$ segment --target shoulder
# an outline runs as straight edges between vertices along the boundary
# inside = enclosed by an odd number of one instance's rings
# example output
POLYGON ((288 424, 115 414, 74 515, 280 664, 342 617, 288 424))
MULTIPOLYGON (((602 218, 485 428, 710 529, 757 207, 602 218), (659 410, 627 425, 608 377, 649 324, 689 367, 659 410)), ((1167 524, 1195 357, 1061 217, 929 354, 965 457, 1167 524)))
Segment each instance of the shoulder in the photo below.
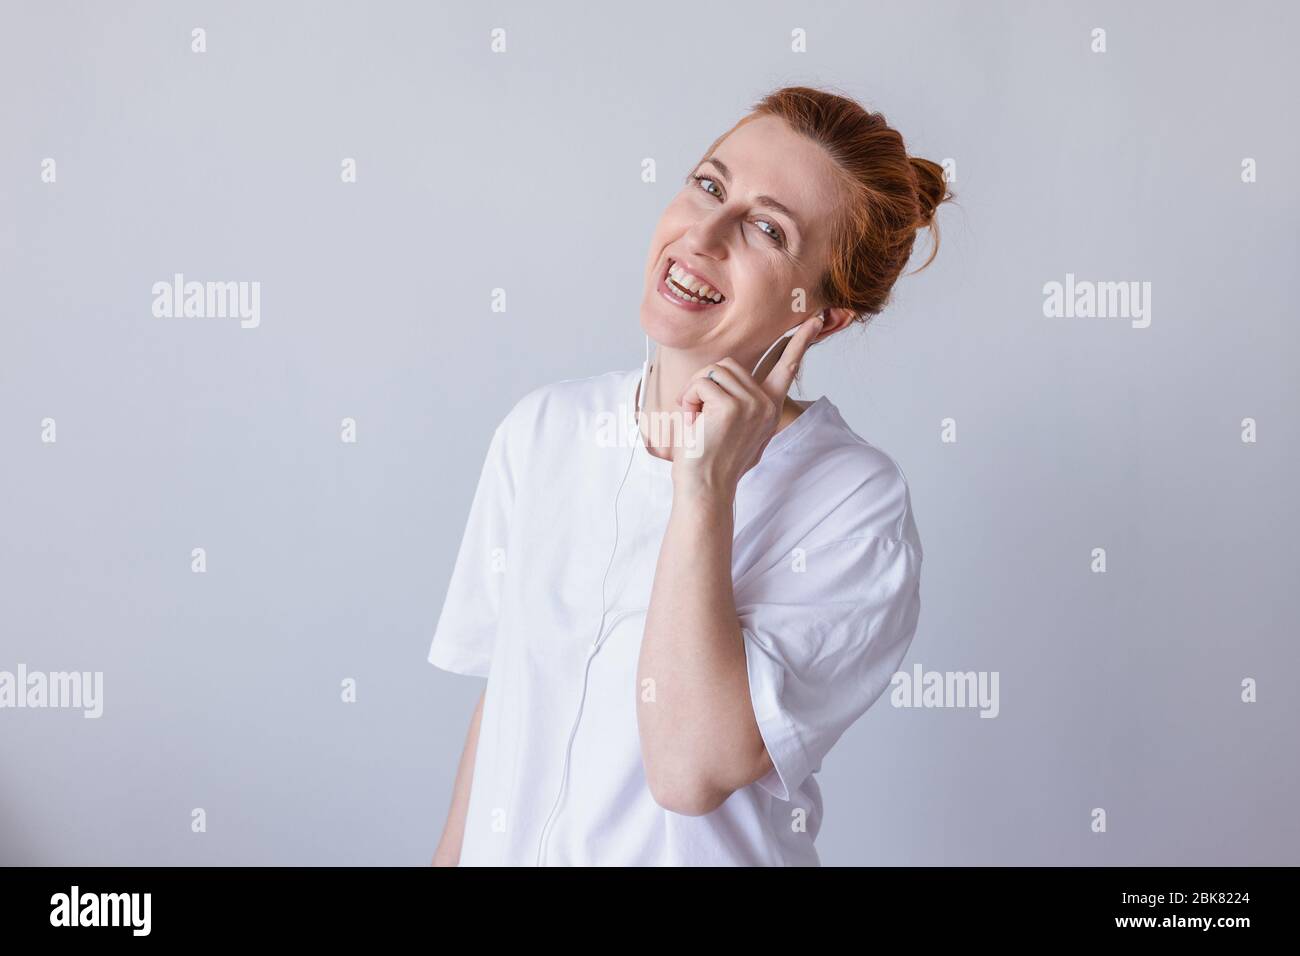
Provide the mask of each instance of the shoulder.
POLYGON ((914 516, 909 482, 899 462, 887 451, 858 434, 844 419, 836 406, 827 399, 822 399, 803 413, 817 416, 790 446, 791 463, 799 474, 795 482, 827 505, 828 529, 835 528, 837 534, 879 538, 906 544, 921 557, 921 544, 914 516))
POLYGON ((539 446, 547 446, 585 434, 598 424, 602 416, 631 415, 628 407, 639 369, 612 371, 588 377, 562 380, 532 388, 518 398, 496 428, 501 442, 516 455, 522 455, 539 446))
POLYGON ((573 416, 592 413, 606 408, 615 412, 620 401, 627 401, 624 392, 631 386, 630 371, 620 370, 587 377, 562 380, 533 388, 518 399, 506 417, 508 422, 532 424, 549 416, 573 416))

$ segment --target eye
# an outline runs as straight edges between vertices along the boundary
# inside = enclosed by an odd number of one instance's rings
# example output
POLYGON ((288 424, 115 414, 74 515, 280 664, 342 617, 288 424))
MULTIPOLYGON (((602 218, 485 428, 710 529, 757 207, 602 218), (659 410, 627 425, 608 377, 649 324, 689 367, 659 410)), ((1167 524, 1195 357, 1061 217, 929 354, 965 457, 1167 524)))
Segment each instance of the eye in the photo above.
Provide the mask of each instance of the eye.
POLYGON ((773 231, 766 233, 779 245, 784 245, 784 238, 783 234, 779 228, 769 221, 765 220, 758 220, 758 224, 769 226, 773 231))
MULTIPOLYGON (((781 229, 768 220, 756 220, 759 224, 769 226, 771 231, 763 230, 766 235, 775 243, 780 246, 785 245, 784 235, 781 229)), ((716 187, 717 181, 705 175, 693 175, 693 179, 697 184, 706 182, 716 187)), ((709 194, 721 199, 721 190, 714 192, 706 187, 700 186, 709 194)))
MULTIPOLYGON (((706 182, 710 183, 716 186, 716 181, 705 175, 696 175, 692 177, 697 183, 706 182)), ((716 193, 712 193, 706 188, 705 191, 720 198, 720 190, 716 193)))

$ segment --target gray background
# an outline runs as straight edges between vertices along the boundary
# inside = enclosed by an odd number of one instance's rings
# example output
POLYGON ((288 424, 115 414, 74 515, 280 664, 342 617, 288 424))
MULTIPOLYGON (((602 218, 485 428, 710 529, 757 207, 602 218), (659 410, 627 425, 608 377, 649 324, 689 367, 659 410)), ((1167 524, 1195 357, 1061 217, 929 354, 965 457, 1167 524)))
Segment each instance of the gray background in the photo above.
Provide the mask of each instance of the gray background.
POLYGON ((442 826, 464 733, 481 682, 437 671, 424 660, 491 428, 522 393, 547 382, 640 365, 637 307, 651 228, 690 162, 766 90, 790 83, 834 86, 885 112, 917 155, 956 159, 959 205, 942 212, 943 247, 931 270, 899 282, 894 305, 867 330, 840 336, 810 356, 802 397, 828 393, 858 432, 894 456, 907 474, 926 555, 921 623, 905 667, 1000 672, 1001 714, 873 707, 832 752, 821 775, 827 818, 817 845, 826 864, 1297 864, 1297 435, 1295 5, 1278 3, 662 3, 648 4, 5 3, 0 31, 0 669, 104 671, 106 712, 0 710, 0 862, 48 864, 427 864, 442 826), (172 275, 262 282, 261 325, 151 317, 151 284, 172 275), (1070 272, 1082 279, 1152 281, 1152 323, 1042 317, 1042 285, 1070 272), (1089 572, 1091 548, 1108 548, 1109 573, 1089 572), (1259 680, 1259 703, 1239 702, 1242 677, 1259 680), (489 30, 507 28, 508 53, 489 53, 489 30), (339 442, 340 419, 358 420, 358 444, 339 442), (489 312, 491 288, 508 289, 508 313, 489 312), (358 159, 359 182, 340 183, 342 157, 358 159), (792 28, 808 30, 809 53, 789 52, 792 28), (190 573, 190 550, 207 548, 208 573, 190 573), (1090 832, 1091 808, 1107 808, 1108 833, 1090 832), (657 159, 659 182, 640 182, 641 158, 657 159), (39 182, 42 158, 57 159, 57 184, 39 182), (578 274, 589 293, 575 299, 558 281, 578 274), (358 681, 358 703, 340 703, 340 680, 358 681), (208 30, 208 52, 189 51, 193 26, 208 30), (58 444, 40 443, 44 417, 58 420, 58 444), (1259 421, 1257 445, 1238 437, 1245 416, 1259 421), (1258 183, 1239 181, 1245 156, 1258 159, 1258 183), (190 832, 191 808, 207 810, 208 833, 190 832), (939 442, 945 417, 957 419, 958 443, 939 442), (1108 53, 1089 51, 1096 26, 1108 30, 1108 53))

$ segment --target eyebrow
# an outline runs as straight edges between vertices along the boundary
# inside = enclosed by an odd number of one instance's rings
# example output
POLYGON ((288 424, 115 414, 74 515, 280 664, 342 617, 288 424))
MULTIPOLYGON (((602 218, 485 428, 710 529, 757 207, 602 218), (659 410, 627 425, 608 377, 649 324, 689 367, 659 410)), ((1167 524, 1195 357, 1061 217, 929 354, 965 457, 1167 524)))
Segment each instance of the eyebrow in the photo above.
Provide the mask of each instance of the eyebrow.
MULTIPOLYGON (((756 196, 754 201, 758 205, 773 209, 788 217, 794 223, 801 236, 805 233, 801 220, 785 205, 771 196, 765 195, 756 196)), ((709 163, 714 165, 723 176, 728 179, 733 178, 732 173, 725 163, 715 157, 708 157, 700 163, 709 163)))

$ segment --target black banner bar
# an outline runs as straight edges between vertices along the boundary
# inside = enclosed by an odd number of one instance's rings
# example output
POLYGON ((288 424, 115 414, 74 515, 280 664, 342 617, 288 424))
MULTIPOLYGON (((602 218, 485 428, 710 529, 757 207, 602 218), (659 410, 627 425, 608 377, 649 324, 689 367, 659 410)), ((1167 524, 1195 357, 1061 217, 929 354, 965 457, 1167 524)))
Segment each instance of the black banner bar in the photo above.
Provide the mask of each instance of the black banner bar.
POLYGON ((75 933, 80 944, 130 938, 202 943, 284 939, 299 942, 372 941, 414 933, 432 943, 481 933, 492 938, 512 928, 559 928, 564 920, 618 920, 637 937, 665 917, 699 917, 716 933, 816 933, 847 931, 865 942, 912 927, 925 942, 952 936, 979 940, 1041 938, 1041 934, 1186 939, 1197 937, 1228 943, 1255 929, 1285 929, 1291 918, 1295 868, 944 868, 676 869, 549 869, 353 868, 37 868, 0 869, 0 913, 6 942, 39 937, 42 943, 75 933), (729 930, 718 917, 729 912, 736 922, 729 930))

